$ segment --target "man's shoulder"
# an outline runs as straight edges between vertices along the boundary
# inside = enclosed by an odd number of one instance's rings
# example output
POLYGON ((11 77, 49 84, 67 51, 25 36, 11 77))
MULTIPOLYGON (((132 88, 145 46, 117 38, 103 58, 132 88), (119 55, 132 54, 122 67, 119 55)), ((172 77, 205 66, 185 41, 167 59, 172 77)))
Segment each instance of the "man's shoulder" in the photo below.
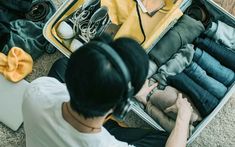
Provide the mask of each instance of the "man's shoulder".
POLYGON ((57 101, 65 101, 69 99, 69 95, 66 88, 65 84, 61 83, 57 80, 53 78, 47 77, 41 77, 31 82, 26 90, 24 94, 24 103, 26 103, 26 105, 30 103, 30 105, 49 105, 54 103, 57 101))

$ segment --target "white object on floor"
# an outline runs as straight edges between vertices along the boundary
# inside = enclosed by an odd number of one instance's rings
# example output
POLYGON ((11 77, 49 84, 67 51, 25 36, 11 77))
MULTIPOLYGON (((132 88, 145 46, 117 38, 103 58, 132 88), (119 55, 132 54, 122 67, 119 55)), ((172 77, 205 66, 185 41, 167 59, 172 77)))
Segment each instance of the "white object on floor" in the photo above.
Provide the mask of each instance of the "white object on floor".
POLYGON ((1 75, 0 76, 0 121, 10 128, 15 131, 19 128, 23 121, 22 110, 22 108, 23 94, 26 88, 29 84, 27 81, 23 80, 17 83, 13 83, 7 80, 1 75))

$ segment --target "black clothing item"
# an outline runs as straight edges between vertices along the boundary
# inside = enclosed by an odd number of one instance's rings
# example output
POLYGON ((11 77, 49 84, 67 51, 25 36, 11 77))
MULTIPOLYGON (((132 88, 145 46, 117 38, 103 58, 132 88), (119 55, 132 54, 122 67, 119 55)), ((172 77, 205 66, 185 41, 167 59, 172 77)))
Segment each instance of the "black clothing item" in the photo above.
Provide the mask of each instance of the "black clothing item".
POLYGON ((49 77, 53 77, 55 78, 62 83, 65 83, 65 73, 67 66, 68 62, 68 58, 67 57, 63 57, 61 58, 56 61, 55 61, 50 70, 48 74, 49 77))
POLYGON ((211 94, 206 90, 204 89, 195 82, 184 73, 183 72, 174 76, 169 76, 167 79, 168 84, 174 87, 183 92, 189 96, 196 107, 199 111, 202 116, 205 117, 218 105, 219 101, 216 97, 211 94))
POLYGON ((206 27, 210 24, 212 20, 211 21, 212 16, 209 13, 205 6, 200 3, 194 2, 196 3, 194 3, 190 6, 189 6, 185 12, 185 14, 186 14, 195 19, 202 22, 205 27, 206 27))
POLYGON ((4 14, 0 8, 0 53, 3 47, 7 42, 9 39, 10 27, 8 19, 4 16, 4 14))
POLYGON ((48 15, 49 11, 49 4, 45 2, 37 2, 33 4, 29 12, 25 15, 27 19, 35 22, 40 21, 41 21, 48 15))
MULTIPOLYGON (((8 21, 10 21, 18 19, 24 19, 25 17, 25 13, 29 11, 31 7, 32 1, 33 0, 0 0, 0 11, 3 11, 1 12, 6 18, 7 16, 8 21)), ((0 18, 1 20, 1 16, 0 18)))
POLYGON ((104 126, 108 131, 111 135, 115 136, 116 139, 127 143, 133 145, 137 147, 164 147, 166 143, 168 137, 168 133, 160 131, 148 129, 138 128, 125 128, 118 125, 118 123, 112 120, 108 120, 104 125, 104 126))
POLYGON ((4 53, 4 54, 8 54, 9 50, 13 47, 19 47, 21 48, 31 55, 34 60, 43 54, 45 50, 51 53, 54 51, 49 45, 48 41, 44 38, 42 30, 45 24, 53 14, 56 10, 54 4, 49 0, 12 0, 8 1, 4 0, 0 2, 0 12, 4 12, 0 14, 0 20, 7 20, 5 21, 0 21, 0 51, 4 53), (3 19, 3 16, 8 19, 3 19), (6 24, 8 24, 6 28, 6 24))
POLYGON ((22 13, 28 12, 31 7, 32 1, 33 0, 1 0, 0 3, 0 5, 6 8, 11 10, 20 12, 20 13, 24 12, 22 13))

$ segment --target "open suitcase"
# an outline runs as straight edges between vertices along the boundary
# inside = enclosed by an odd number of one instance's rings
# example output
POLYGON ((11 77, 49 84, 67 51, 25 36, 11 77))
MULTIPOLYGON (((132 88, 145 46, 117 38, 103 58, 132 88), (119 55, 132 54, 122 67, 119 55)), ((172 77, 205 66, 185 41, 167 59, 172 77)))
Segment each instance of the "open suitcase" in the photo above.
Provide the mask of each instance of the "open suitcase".
MULTIPOLYGON (((171 8, 171 10, 164 14, 162 18, 152 22, 160 22, 160 24, 151 27, 148 35, 147 41, 143 45, 144 48, 148 53, 152 48, 166 33, 177 21, 182 15, 185 10, 192 4, 192 0, 178 0, 171 8)), ((61 40, 57 35, 55 30, 59 22, 78 8, 83 2, 83 0, 68 0, 61 6, 53 16, 47 23, 44 28, 43 33, 46 39, 52 44, 66 56, 68 57, 72 52, 67 48, 63 44, 61 40)), ((233 84, 229 87, 227 92, 215 109, 205 118, 197 125, 192 134, 188 140, 188 144, 192 143, 195 139, 206 126, 215 116, 230 98, 232 94, 235 90, 235 80, 233 84)), ((235 27, 235 17, 226 11, 221 7, 211 0, 200 0, 200 1, 214 17, 216 20, 220 20, 228 24, 233 27, 235 27)), ((156 129, 161 130, 165 130, 155 121, 142 109, 137 101, 133 100, 133 103, 131 107, 131 110, 151 126, 156 129)), ((123 26, 127 26, 133 19, 127 20, 123 26)), ((146 22, 147 20, 150 18, 146 18, 146 22)), ((124 30, 125 33, 125 27, 124 30)))

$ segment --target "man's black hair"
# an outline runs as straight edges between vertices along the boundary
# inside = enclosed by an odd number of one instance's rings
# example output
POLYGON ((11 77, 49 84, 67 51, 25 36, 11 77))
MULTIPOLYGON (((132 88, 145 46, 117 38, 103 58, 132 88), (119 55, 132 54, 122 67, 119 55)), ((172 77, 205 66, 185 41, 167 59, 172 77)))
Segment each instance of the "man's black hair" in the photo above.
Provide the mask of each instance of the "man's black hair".
MULTIPOLYGON (((103 49, 99 46, 94 44, 87 43, 72 54, 69 60, 67 68, 65 75, 65 80, 70 96, 70 101, 72 109, 82 115, 86 118, 90 118, 94 117, 103 116, 111 109, 114 108, 117 103, 121 98, 126 89, 126 87, 121 75, 113 66, 108 58, 103 54, 99 50, 103 49)), ((114 41, 110 40, 106 35, 106 39, 105 37, 95 39, 96 41, 100 41, 104 43, 109 44, 119 55, 123 60, 129 70, 131 78, 132 86, 133 84, 135 95, 139 91, 145 81, 147 75, 148 69, 148 56, 139 44, 135 41, 131 39, 127 38, 120 38, 114 41)))

